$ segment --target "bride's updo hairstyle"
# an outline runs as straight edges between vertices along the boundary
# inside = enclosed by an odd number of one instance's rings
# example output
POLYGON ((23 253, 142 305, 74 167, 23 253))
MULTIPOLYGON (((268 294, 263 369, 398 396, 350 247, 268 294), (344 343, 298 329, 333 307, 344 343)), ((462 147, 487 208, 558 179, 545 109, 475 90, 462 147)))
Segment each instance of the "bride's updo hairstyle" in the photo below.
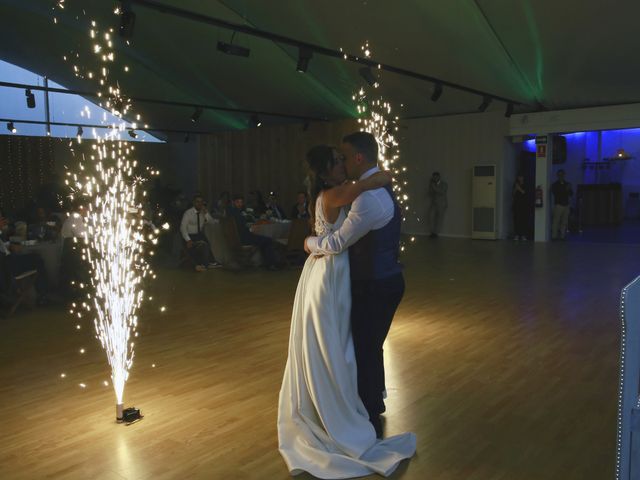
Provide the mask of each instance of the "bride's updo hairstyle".
POLYGON ((315 231, 315 213, 316 201, 321 191, 328 188, 328 184, 324 180, 337 161, 334 157, 334 148, 327 145, 318 145, 311 148, 307 153, 308 183, 308 191, 310 200, 308 205, 310 217, 311 230, 315 231))

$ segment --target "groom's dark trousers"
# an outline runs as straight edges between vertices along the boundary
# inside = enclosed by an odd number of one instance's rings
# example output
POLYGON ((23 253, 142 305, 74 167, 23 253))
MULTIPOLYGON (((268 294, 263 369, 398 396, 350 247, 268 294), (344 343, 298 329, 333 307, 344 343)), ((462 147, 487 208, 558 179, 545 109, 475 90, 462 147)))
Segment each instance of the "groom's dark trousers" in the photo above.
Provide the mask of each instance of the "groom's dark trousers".
POLYGON ((371 231, 349 248, 352 300, 351 325, 357 364, 359 394, 372 420, 377 420, 379 414, 385 410, 383 399, 385 384, 383 345, 395 313, 404 293, 404 280, 402 274, 402 268, 398 261, 399 246, 402 217, 400 208, 395 200, 391 187, 387 185, 386 190, 394 202, 394 216, 384 227, 371 231))
POLYGON ((402 298, 405 286, 402 274, 397 274, 384 279, 368 281, 353 281, 352 286, 352 311, 351 315, 352 329, 358 372, 358 392, 369 414, 370 418, 374 418, 385 410, 383 399, 383 392, 385 388, 385 378, 383 354, 383 345, 397 308, 402 298))

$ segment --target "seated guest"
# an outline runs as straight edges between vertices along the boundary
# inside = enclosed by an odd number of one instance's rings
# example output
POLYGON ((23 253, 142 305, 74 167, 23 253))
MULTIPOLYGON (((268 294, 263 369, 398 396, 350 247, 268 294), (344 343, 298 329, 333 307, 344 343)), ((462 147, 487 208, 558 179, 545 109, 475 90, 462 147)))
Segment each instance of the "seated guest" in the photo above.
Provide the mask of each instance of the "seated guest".
POLYGON ((28 239, 47 240, 55 240, 58 236, 59 230, 57 218, 48 214, 44 207, 36 207, 35 214, 33 221, 28 226, 28 239))
POLYGON ((274 243, 272 239, 252 233, 247 226, 247 219, 244 213, 244 196, 234 194, 232 204, 228 209, 227 216, 233 219, 236 225, 240 239, 240 242, 244 245, 254 245, 258 247, 262 254, 265 266, 270 270, 278 269, 274 243))
POLYGON ((309 214, 307 193, 303 191, 299 191, 297 195, 297 203, 293 206, 290 217, 293 219, 308 219, 310 218, 309 214))
MULTIPOLYGON (((22 244, 11 242, 8 248, 3 240, 0 239, 0 253, 4 258, 11 277, 16 277, 26 272, 35 270, 37 274, 35 281, 35 287, 37 298, 37 303, 40 305, 47 302, 48 290, 48 284, 44 262, 41 256, 36 253, 22 253, 22 244)), ((0 229, 3 228, 5 220, 0 217, 0 229)))
POLYGON ((249 202, 248 200, 247 204, 247 208, 252 210, 254 217, 258 218, 265 213, 267 209, 263 197, 262 193, 258 190, 254 190, 250 192, 249 202))
POLYGON ((226 215, 227 209, 231 202, 230 193, 227 191, 223 191, 220 195, 217 202, 216 208, 216 212, 215 212, 218 217, 223 217, 226 215))
POLYGON ((82 296, 81 285, 89 285, 90 281, 90 275, 89 266, 82 258, 82 252, 88 233, 84 218, 88 212, 79 201, 75 201, 72 206, 75 210, 69 213, 62 226, 61 233, 63 244, 60 275, 61 281, 62 291, 67 299, 76 299, 82 296))
POLYGON ((275 192, 271 192, 268 198, 266 203, 267 213, 271 212, 271 217, 280 220, 287 219, 283 208, 279 205, 277 197, 275 192))
POLYGON ((180 232, 185 242, 188 253, 196 265, 195 270, 200 272, 208 268, 215 268, 221 266, 213 257, 210 246, 204 232, 205 225, 210 222, 214 222, 214 220, 205 208, 204 199, 200 194, 193 197, 193 207, 185 211, 183 215, 180 227, 180 232))

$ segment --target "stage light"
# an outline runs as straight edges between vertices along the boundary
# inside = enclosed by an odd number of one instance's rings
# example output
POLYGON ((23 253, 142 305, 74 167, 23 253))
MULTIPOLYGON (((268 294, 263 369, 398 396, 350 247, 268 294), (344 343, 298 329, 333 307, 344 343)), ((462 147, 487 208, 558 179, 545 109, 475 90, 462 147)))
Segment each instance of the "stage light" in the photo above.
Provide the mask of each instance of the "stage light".
POLYGON ((77 133, 77 137, 79 138, 83 136, 83 130, 82 126, 78 126, 77 133))
POLYGON ((128 132, 129 136, 134 139, 136 139, 138 135, 137 134, 134 129, 130 129, 128 132))
POLYGON ((369 86, 373 87, 377 84, 377 80, 370 67, 363 67, 359 69, 359 72, 362 78, 366 81, 369 86))
POLYGON ((249 126, 253 128, 259 127, 263 124, 262 123, 259 119, 259 117, 255 114, 251 116, 249 120, 249 126))
POLYGON ((36 107, 36 103, 34 94, 32 93, 31 89, 26 89, 25 92, 27 106, 30 110, 36 107))
POLYGON ((478 108, 478 111, 481 112, 485 112, 490 104, 492 100, 493 99, 489 96, 484 95, 483 101, 478 108))
POLYGON ((309 47, 300 46, 299 49, 297 67, 297 71, 301 73, 306 73, 308 66, 309 62, 313 56, 313 52, 309 47))
POLYGON ((197 123, 201 116, 202 116, 203 110, 201 107, 196 107, 194 112, 191 118, 191 120, 193 123, 197 123))
POLYGON ((250 49, 237 45, 235 45, 220 41, 218 41, 217 45, 217 49, 225 54, 238 56, 245 57, 249 57, 250 53, 250 49))
POLYGON ((16 133, 17 131, 15 127, 13 122, 8 122, 7 125, 7 130, 8 130, 12 133, 16 133))
POLYGON ((508 103, 505 112, 505 117, 508 118, 513 114, 514 106, 512 103, 508 103))
POLYGON ((119 31, 120 36, 125 39, 129 39, 133 38, 134 29, 136 20, 136 14, 133 12, 130 1, 125 0, 121 2, 120 17, 120 22, 121 20, 119 31))

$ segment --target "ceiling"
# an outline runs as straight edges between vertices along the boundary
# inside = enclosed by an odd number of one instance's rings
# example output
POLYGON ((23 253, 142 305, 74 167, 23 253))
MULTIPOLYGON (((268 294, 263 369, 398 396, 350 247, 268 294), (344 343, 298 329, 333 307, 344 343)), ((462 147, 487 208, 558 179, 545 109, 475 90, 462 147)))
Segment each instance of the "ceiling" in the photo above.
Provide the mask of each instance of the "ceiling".
MULTIPOLYGON (((640 1, 521 0, 339 0, 157 0, 166 4, 329 48, 358 54, 364 41, 369 41, 374 60, 521 102, 516 112, 640 102, 640 65, 636 58, 640 43, 635 24, 640 15, 640 1)), ((363 83, 355 63, 314 54, 306 74, 296 72, 298 48, 238 33, 233 42, 251 49, 250 58, 226 55, 215 48, 218 40, 229 42, 233 32, 134 5, 136 23, 132 45, 122 48, 116 61, 129 64, 131 71, 119 81, 127 95, 328 119, 355 117, 352 95, 363 83)), ((120 25, 113 11, 117 3, 109 0, 65 0, 65 10, 55 9, 56 0, 0 0, 0 58, 48 77, 69 88, 92 89, 84 80, 75 78, 69 64, 61 60, 70 51, 88 51, 87 22, 90 17, 102 25, 120 25)), ((380 94, 400 107, 401 117, 434 116, 476 111, 482 97, 446 88, 439 102, 430 102, 434 84, 388 72, 381 72, 380 94)), ((215 131, 247 128, 247 114, 206 110, 196 127, 190 121, 193 108, 138 103, 135 107, 151 125, 166 128, 215 131)), ((302 120, 262 115, 261 120, 266 124, 302 120)), ((504 102, 493 101, 488 110, 505 110, 504 102)))

